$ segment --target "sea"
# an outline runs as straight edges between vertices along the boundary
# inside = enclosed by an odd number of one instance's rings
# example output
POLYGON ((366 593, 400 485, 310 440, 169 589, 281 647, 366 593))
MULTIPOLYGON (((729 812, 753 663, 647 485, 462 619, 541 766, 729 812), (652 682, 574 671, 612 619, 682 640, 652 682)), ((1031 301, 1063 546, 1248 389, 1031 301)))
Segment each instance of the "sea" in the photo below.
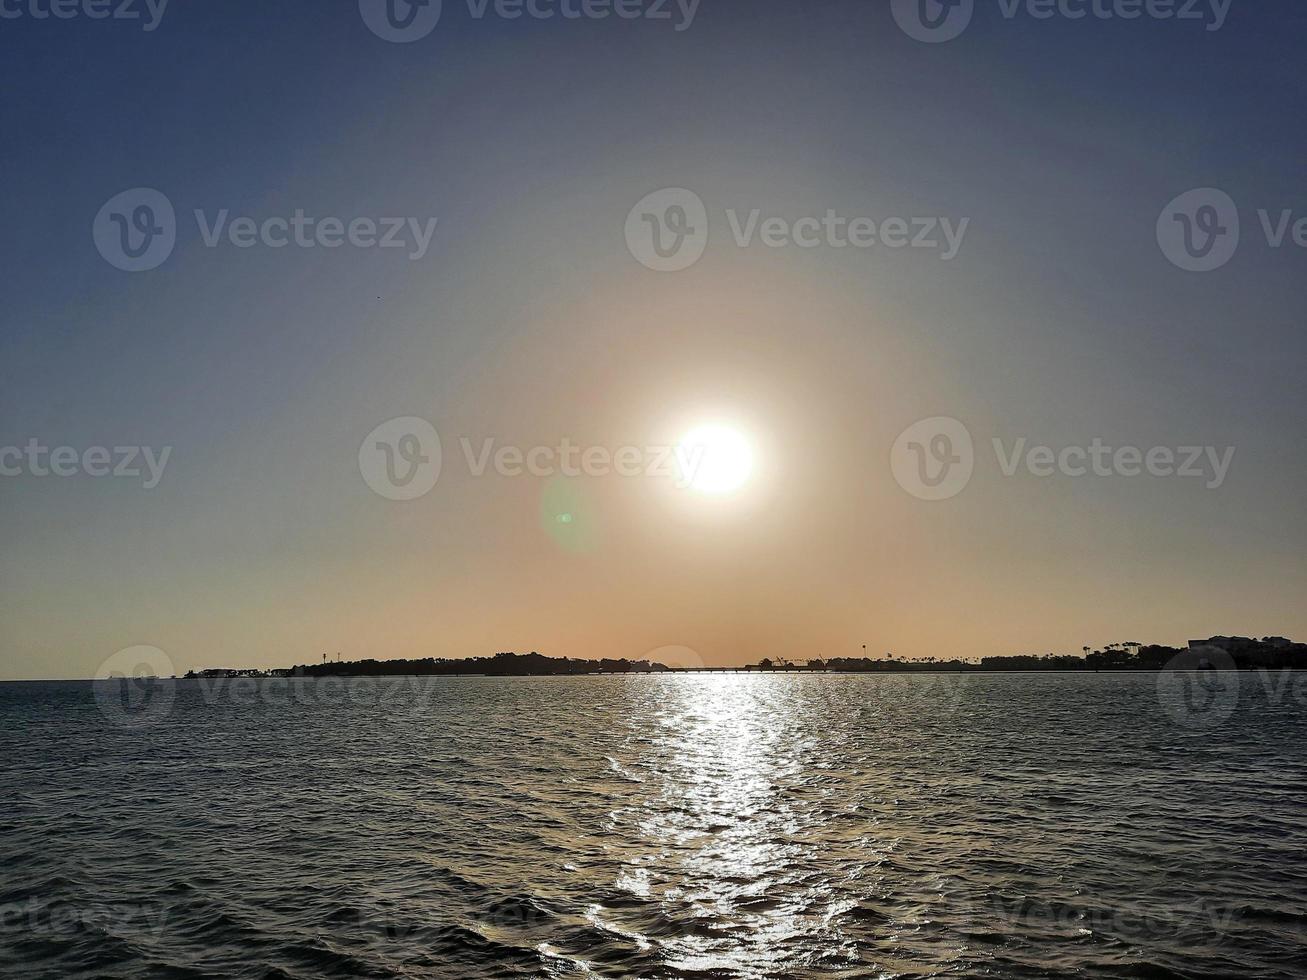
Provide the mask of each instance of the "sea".
POLYGON ((0 683, 0 977, 15 978, 629 978, 1307 978, 1307 674, 1249 673, 690 674, 606 676, 156 680, 0 683))

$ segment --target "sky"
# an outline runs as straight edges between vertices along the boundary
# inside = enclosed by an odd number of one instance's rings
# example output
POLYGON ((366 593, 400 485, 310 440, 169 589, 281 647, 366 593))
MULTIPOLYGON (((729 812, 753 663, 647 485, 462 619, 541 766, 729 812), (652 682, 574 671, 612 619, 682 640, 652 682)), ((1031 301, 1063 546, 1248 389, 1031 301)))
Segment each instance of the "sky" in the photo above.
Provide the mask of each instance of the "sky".
POLYGON ((0 678, 89 678, 123 648, 156 646, 175 668, 284 666, 322 658, 472 657, 502 650, 732 664, 779 656, 974 657, 1233 634, 1307 636, 1306 291, 1306 73, 1307 8, 1287 0, 1194 5, 1203 19, 1112 16, 1130 3, 1029 8, 982 0, 931 33, 907 2, 704 0, 696 6, 625 0, 629 17, 537 17, 466 0, 420 9, 402 41, 390 40, 382 0, 135 4, 139 19, 43 15, 49 0, 0 3, 0 266, 0 678), (709 423, 747 440, 753 464, 736 490, 704 494, 672 460, 682 435, 709 423), (68 451, 59 476, 27 450, 68 451), (593 450, 588 465, 562 466, 564 445, 593 450))

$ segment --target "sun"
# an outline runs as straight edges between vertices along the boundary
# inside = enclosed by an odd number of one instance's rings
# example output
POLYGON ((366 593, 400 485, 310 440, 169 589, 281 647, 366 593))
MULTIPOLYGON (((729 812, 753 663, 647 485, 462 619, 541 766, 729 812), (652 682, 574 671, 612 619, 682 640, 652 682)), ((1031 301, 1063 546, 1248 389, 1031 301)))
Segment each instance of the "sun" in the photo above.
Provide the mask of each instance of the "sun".
POLYGON ((752 475, 754 461, 752 448, 747 438, 738 430, 728 425, 713 423, 697 426, 683 436, 676 447, 676 461, 681 475, 681 485, 709 495, 725 495, 740 489, 752 475))

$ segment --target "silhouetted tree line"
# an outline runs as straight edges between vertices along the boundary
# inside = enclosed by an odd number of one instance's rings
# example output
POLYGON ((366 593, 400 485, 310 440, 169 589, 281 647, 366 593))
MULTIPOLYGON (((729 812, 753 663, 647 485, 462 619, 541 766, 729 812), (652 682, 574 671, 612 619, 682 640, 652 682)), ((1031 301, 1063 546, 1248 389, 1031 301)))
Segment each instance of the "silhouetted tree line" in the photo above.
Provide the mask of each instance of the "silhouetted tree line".
POLYGON ((548 657, 533 651, 527 654, 500 652, 491 657, 478 657, 458 659, 432 658, 381 661, 373 659, 296 666, 291 672, 296 676, 318 677, 333 676, 406 676, 451 675, 527 676, 581 675, 601 672, 666 671, 665 665, 644 660, 610 659, 592 660, 548 657))
MULTIPOLYGON (((979 663, 957 659, 943 660, 931 657, 917 659, 829 658, 798 665, 765 659, 750 669, 765 671, 783 669, 900 673, 951 671, 1048 671, 1159 670, 1183 655, 1178 664, 1188 668, 1206 660, 1219 667, 1232 665, 1239 669, 1307 669, 1307 646, 1281 637, 1254 638, 1217 636, 1179 648, 1130 642, 1110 644, 1099 650, 1083 647, 1083 656, 1050 653, 984 657, 979 663), (1224 656, 1217 658, 1203 651, 1220 650, 1224 656)), ((647 660, 554 658, 534 653, 499 652, 493 656, 458 659, 434 658, 380 661, 375 659, 302 665, 274 674, 310 677, 345 676, 481 675, 492 676, 568 676, 601 673, 669 671, 668 666, 647 660)), ((198 676, 262 672, 211 671, 198 676)))
MULTIPOLYGON (((1282 637, 1247 638, 1216 636, 1183 648, 1127 642, 1111 644, 1099 650, 1083 647, 1083 656, 1050 653, 983 657, 979 663, 955 659, 942 660, 932 657, 913 660, 860 658, 830 658, 812 663, 812 669, 861 672, 1000 671, 1084 671, 1107 670, 1156 670, 1164 668, 1176 658, 1185 655, 1181 665, 1188 667, 1201 660, 1200 647, 1215 648, 1225 653, 1238 669, 1257 669, 1307 668, 1307 644, 1295 643, 1282 637)), ((769 660, 760 665, 765 669, 772 667, 769 660)))
POLYGON ((1188 666, 1204 647, 1218 650, 1227 655, 1237 669, 1257 669, 1307 668, 1307 644, 1295 643, 1282 637, 1249 638, 1216 636, 1203 641, 1195 641, 1185 648, 1134 642, 1115 643, 1098 650, 1083 647, 1083 657, 1053 654, 985 657, 979 668, 993 670, 1161 670, 1178 657, 1185 655, 1183 665, 1188 666))

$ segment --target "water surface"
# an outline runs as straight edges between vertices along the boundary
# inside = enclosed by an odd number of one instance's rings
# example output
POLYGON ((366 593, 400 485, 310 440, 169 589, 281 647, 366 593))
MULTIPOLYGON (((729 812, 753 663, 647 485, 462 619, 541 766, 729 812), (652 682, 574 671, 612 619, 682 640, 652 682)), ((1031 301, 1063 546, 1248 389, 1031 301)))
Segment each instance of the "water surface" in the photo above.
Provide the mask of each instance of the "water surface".
POLYGON ((141 712, 120 710, 85 683, 0 685, 0 975, 7 977, 489 978, 510 977, 1303 977, 1307 917, 1307 709, 1293 679, 1230 675, 1216 714, 1194 717, 1159 696, 1156 675, 474 677, 364 681, 176 683, 141 712))

